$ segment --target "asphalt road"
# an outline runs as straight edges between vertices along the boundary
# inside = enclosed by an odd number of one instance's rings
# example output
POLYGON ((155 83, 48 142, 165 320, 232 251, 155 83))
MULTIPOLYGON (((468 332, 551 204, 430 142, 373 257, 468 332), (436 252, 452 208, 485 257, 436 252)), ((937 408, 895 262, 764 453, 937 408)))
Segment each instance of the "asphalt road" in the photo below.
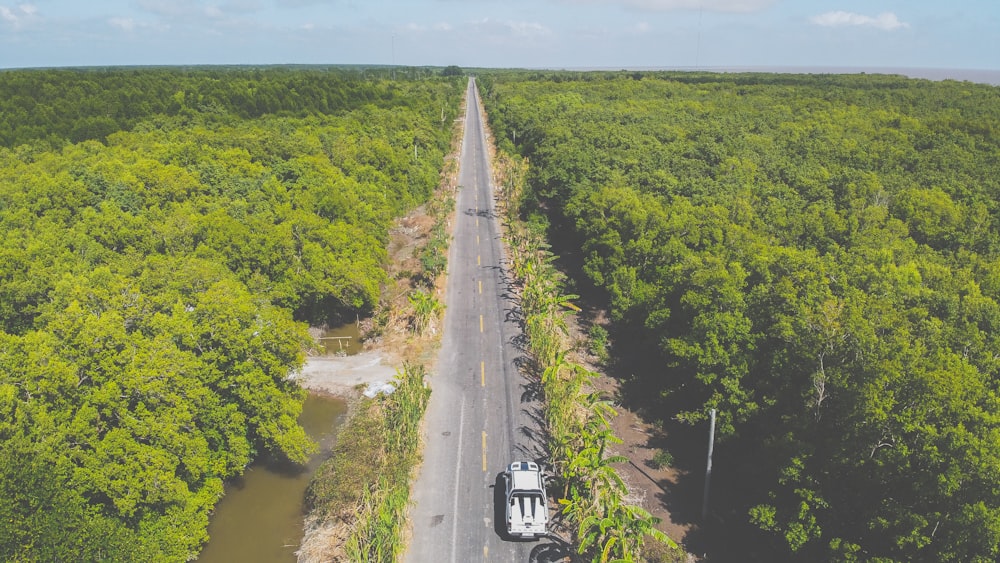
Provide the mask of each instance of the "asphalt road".
POLYGON ((529 562, 555 561, 566 552, 556 540, 546 539, 530 542, 507 541, 503 536, 503 504, 496 502, 495 485, 503 486, 497 475, 513 460, 545 461, 539 432, 540 416, 535 386, 521 375, 516 366, 524 360, 519 312, 510 295, 493 198, 490 169, 474 80, 470 80, 465 128, 460 165, 454 229, 449 258, 443 340, 437 366, 429 381, 433 391, 425 418, 426 438, 422 467, 412 492, 411 533, 406 563, 529 562))

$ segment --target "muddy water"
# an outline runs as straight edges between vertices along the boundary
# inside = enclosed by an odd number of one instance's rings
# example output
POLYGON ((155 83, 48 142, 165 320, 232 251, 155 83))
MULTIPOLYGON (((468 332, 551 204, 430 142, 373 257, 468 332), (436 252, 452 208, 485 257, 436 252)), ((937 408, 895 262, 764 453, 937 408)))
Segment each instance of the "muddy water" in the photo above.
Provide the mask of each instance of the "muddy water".
POLYGON ((354 355, 360 352, 362 348, 361 344, 359 323, 351 323, 328 329, 323 332, 317 340, 325 349, 326 355, 354 355))
POLYGON ((302 538, 304 515, 304 493, 311 477, 317 468, 328 455, 347 409, 342 400, 311 394, 306 400, 300 422, 309 436, 320 444, 320 452, 314 456, 306 466, 296 466, 271 460, 261 460, 253 464, 241 478, 227 485, 226 494, 217 506, 208 529, 210 539, 199 558, 199 563, 217 563, 238 561, 242 563, 296 562, 295 552, 302 538))

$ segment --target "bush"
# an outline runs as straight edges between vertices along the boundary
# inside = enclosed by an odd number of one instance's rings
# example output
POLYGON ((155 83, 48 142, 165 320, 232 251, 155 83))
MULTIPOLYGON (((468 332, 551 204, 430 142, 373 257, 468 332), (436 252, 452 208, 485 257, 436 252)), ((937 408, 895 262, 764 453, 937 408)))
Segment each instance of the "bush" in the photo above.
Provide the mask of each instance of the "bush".
POLYGON ((664 449, 659 449, 653 457, 650 463, 651 466, 656 469, 663 469, 672 466, 674 462, 673 455, 668 451, 664 449))
POLYGON ((599 325, 592 325, 588 332, 589 340, 589 352, 605 363, 609 358, 609 333, 605 328, 599 325))

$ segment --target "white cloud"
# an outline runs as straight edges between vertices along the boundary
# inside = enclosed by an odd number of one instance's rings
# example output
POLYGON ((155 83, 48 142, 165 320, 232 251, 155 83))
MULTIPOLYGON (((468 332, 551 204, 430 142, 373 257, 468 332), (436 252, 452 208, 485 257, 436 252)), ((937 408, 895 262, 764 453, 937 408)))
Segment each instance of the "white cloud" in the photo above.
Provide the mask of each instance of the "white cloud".
POLYGON ((107 19, 107 23, 110 27, 118 29, 129 33, 137 31, 165 31, 169 26, 158 24, 154 22, 138 20, 130 17, 125 17, 118 16, 107 19))
POLYGON ((644 21, 635 25, 633 29, 635 33, 642 34, 648 33, 651 29, 650 23, 644 21))
POLYGON ((108 20, 109 25, 121 29, 125 31, 133 31, 136 27, 136 22, 131 18, 115 17, 108 20))
POLYGON ((216 4, 199 0, 141 0, 137 3, 141 9, 161 17, 176 18, 206 17, 212 19, 219 19, 231 16, 252 13, 261 9, 259 2, 249 0, 233 1, 221 4, 216 4))
POLYGON ((538 37, 551 35, 551 30, 538 22, 514 21, 503 21, 484 18, 485 19, 469 22, 468 26, 478 33, 497 36, 509 36, 511 35, 523 37, 532 36, 538 37))
POLYGON ((642 11, 659 12, 688 10, 692 11, 733 12, 744 13, 760 11, 771 6, 777 0, 562 0, 565 2, 577 4, 607 4, 618 5, 628 8, 642 11))
POLYGON ((13 7, 4 6, 0 6, 0 23, 7 23, 15 29, 19 29, 30 21, 36 19, 37 7, 31 4, 20 4, 13 7))
POLYGON ((548 35, 551 33, 549 29, 540 23, 534 22, 506 22, 506 24, 513 33, 520 36, 531 36, 548 35))
POLYGON ((429 31, 440 32, 447 32, 452 31, 453 27, 452 25, 446 22, 439 22, 428 25, 414 22, 410 22, 401 26, 399 29, 405 32, 424 33, 429 31))
POLYGON ((832 11, 812 17, 810 20, 814 24, 826 27, 859 26, 873 27, 884 30, 891 31, 896 29, 909 27, 908 23, 900 21, 894 13, 888 12, 883 13, 875 17, 844 11, 832 11))

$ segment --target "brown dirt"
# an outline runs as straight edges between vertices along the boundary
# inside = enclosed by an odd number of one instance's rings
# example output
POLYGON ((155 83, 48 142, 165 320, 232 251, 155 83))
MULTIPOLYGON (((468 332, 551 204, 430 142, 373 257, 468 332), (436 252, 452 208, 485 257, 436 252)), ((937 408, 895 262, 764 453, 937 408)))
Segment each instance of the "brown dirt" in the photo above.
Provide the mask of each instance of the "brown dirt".
MULTIPOLYGON (((606 374, 598 358, 586 351, 587 338, 583 320, 578 316, 569 319, 571 337, 576 344, 570 359, 601 375, 593 380, 592 387, 613 403, 618 414, 611 422, 613 432, 623 443, 609 446, 609 454, 625 456, 629 462, 616 465, 616 469, 629 488, 628 502, 642 507, 661 520, 658 528, 680 545, 692 525, 675 523, 662 499, 668 495, 670 488, 676 486, 681 475, 677 469, 671 467, 657 468, 652 461, 658 450, 650 445, 651 439, 662 432, 657 426, 644 420, 635 412, 615 402, 619 394, 619 381, 606 374)), ((608 322, 604 311, 596 311, 592 324, 607 326, 608 322)))

